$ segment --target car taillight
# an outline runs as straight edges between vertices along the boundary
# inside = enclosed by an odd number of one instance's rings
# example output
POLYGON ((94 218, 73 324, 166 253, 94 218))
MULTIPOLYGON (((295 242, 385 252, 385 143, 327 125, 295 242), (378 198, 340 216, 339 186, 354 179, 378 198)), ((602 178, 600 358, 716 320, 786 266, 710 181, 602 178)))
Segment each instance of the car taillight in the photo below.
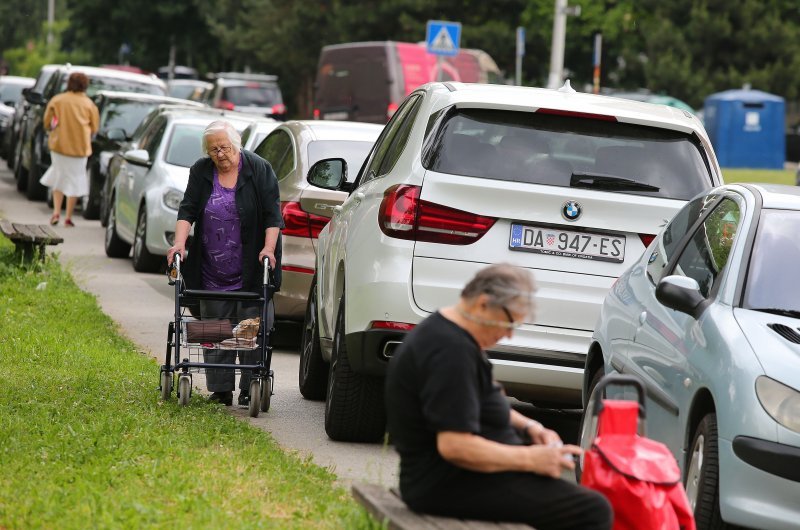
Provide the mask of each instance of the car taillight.
POLYGON ((387 120, 391 119, 392 117, 399 107, 400 106, 396 103, 389 103, 387 107, 387 120))
POLYGON ((649 247, 650 243, 653 241, 656 236, 652 234, 639 234, 639 236, 642 242, 646 248, 649 247))
POLYGON ((493 225, 498 219, 491 217, 482 216, 419 199, 420 187, 409 185, 395 185, 386 190, 380 206, 378 222, 381 229, 387 236, 402 239, 445 244, 466 245, 479 240, 493 225))
POLYGON ((281 103, 282 104, 277 104, 272 106, 271 111, 272 114, 281 115, 286 113, 286 107, 285 105, 281 103))
POLYGON ((415 324, 405 323, 401 322, 385 321, 372 321, 370 324, 369 329, 385 329, 401 331, 408 331, 412 330, 415 326, 415 324))
POLYGON ((289 236, 318 238, 320 232, 329 221, 326 217, 310 214, 302 210, 299 202, 281 202, 281 210, 285 226, 281 233, 284 235, 289 236))
POLYGON ((320 109, 316 108, 313 111, 313 119, 315 120, 319 120, 320 118, 321 112, 320 114, 320 109))
POLYGON ((225 100, 221 100, 216 104, 217 108, 219 108, 227 110, 234 110, 235 106, 232 102, 225 100))

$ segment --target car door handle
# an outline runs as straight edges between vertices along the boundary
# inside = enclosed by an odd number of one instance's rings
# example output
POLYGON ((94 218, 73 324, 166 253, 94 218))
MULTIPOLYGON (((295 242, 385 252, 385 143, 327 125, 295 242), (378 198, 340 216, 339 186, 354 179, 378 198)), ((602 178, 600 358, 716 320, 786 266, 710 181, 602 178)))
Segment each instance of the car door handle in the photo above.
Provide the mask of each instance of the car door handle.
POLYGON ((648 312, 644 311, 639 315, 639 323, 640 325, 644 325, 647 319, 647 313, 648 312))

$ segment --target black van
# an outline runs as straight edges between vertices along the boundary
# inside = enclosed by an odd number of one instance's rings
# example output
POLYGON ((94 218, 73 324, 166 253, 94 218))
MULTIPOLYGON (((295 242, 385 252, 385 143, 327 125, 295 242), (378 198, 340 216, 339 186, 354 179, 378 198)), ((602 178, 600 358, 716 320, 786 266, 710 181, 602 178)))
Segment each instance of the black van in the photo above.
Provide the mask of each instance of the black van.
POLYGON ((386 123, 405 97, 420 85, 435 80, 490 83, 505 83, 502 75, 493 59, 486 53, 480 50, 461 49, 457 56, 443 58, 440 71, 436 56, 427 53, 424 44, 407 43, 390 41, 376 41, 338 44, 323 47, 319 60, 315 88, 314 119, 345 120, 378 123, 386 123))

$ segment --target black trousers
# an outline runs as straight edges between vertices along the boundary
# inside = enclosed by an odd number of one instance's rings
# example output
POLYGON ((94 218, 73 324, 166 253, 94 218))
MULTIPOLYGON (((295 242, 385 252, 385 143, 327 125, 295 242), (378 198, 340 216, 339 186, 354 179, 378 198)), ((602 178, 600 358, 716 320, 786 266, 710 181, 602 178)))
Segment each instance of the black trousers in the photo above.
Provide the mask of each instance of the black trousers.
POLYGON ((529 524, 538 530, 610 530, 613 522, 613 512, 607 499, 596 491, 559 479, 555 479, 531 473, 510 472, 500 473, 482 473, 460 470, 458 477, 446 487, 439 488, 436 493, 417 500, 405 500, 409 507, 418 512, 452 517, 503 522, 516 522, 529 524))

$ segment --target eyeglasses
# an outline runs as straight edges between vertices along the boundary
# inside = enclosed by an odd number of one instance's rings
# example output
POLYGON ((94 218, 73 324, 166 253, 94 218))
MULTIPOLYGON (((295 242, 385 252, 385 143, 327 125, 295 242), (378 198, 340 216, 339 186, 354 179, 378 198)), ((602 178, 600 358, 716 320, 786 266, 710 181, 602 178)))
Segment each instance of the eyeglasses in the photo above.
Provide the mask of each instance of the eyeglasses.
POLYGON ((233 146, 227 145, 217 147, 213 148, 208 148, 208 153, 211 155, 217 156, 220 154, 229 154, 233 146))
POLYGON ((503 321, 486 319, 482 319, 464 311, 459 309, 461 316, 475 323, 486 326, 502 328, 512 330, 520 327, 525 321, 515 321, 510 311, 504 306, 500 306, 500 308, 505 314, 508 321, 503 321))

